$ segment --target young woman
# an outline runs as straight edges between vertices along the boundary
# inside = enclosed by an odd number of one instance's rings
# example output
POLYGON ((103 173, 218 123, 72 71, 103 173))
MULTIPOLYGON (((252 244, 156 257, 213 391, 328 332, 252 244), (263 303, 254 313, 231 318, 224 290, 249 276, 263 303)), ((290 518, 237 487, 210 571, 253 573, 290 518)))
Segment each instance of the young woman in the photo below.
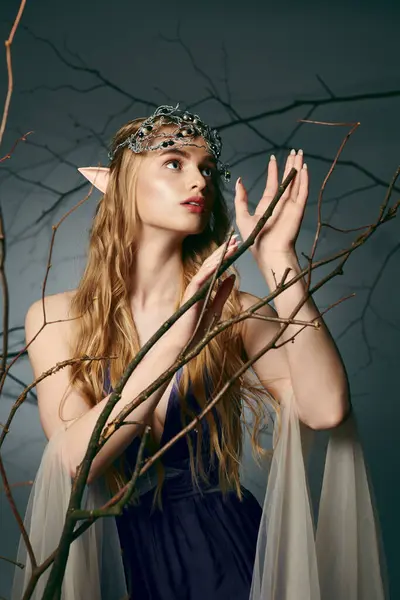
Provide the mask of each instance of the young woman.
MULTIPOLYGON (((231 223, 222 191, 222 177, 228 178, 227 167, 220 162, 221 144, 219 136, 195 115, 164 105, 146 119, 137 119, 124 125, 113 138, 110 167, 79 169, 102 193, 93 222, 86 268, 77 289, 45 298, 47 325, 28 347, 35 378, 61 360, 85 355, 111 357, 107 360, 81 361, 41 381, 37 387, 41 424, 50 443, 62 431, 60 468, 72 478, 84 457, 97 419, 129 362, 156 331, 215 272, 231 223)), ((332 428, 342 422, 349 408, 347 380, 342 361, 320 316, 321 330, 305 329, 293 343, 270 351, 253 363, 260 385, 244 375, 223 395, 220 401, 195 428, 170 448, 143 481, 139 479, 136 497, 116 519, 128 596, 137 600, 244 600, 261 597, 252 582, 262 509, 252 494, 241 485, 239 475, 243 437, 243 410, 246 405, 254 414, 252 442, 256 456, 263 456, 257 436, 269 402, 279 415, 286 399, 294 395, 293 414, 312 429, 332 428)), ((244 362, 255 355, 280 329, 276 311, 267 305, 257 312, 265 319, 247 319, 217 336, 194 358, 131 413, 95 457, 88 477, 89 488, 102 479, 112 493, 130 479, 145 425, 152 426, 145 454, 147 458, 189 423, 244 362)), ((290 152, 283 177, 294 167, 299 171, 251 250, 268 285, 273 289, 288 266, 296 274, 299 270, 294 247, 307 199, 308 177, 301 152, 290 152)), ((108 419, 107 424, 149 384, 171 366, 192 337, 203 303, 197 302, 165 333, 134 370, 108 419)), ((221 277, 222 284, 211 295, 209 307, 193 342, 199 340, 215 317, 229 318, 252 305, 258 298, 239 289, 233 265, 221 277)), ((266 190, 254 216, 249 215, 244 185, 239 181, 236 186, 236 224, 245 241, 276 192, 279 183, 275 157, 270 158, 266 190)), ((288 316, 305 291, 300 280, 275 300, 280 318, 288 316)), ((42 303, 32 305, 26 317, 27 342, 34 338, 43 321, 42 303)), ((310 298, 296 317, 308 321, 320 315, 310 298)), ((67 570, 63 598, 75 600, 81 597, 68 580, 72 572, 67 570)), ((226 256, 230 257, 237 247, 237 240, 230 240, 226 256)), ((291 324, 285 336, 291 336, 298 330, 291 324)), ((99 597, 92 588, 87 597, 99 597)), ((56 500, 47 494, 48 504, 56 500)))

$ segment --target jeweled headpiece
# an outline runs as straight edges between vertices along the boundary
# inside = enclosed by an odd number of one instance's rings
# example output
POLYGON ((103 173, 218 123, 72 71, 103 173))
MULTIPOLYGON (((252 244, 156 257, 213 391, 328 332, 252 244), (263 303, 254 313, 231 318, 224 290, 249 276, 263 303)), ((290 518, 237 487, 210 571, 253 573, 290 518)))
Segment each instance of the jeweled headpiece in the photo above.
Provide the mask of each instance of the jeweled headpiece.
POLYGON ((151 116, 144 120, 137 131, 115 147, 108 155, 111 161, 120 148, 128 147, 132 151, 136 153, 160 149, 190 145, 198 146, 194 141, 194 137, 202 137, 205 141, 208 150, 215 158, 218 171, 228 183, 230 179, 230 172, 227 165, 219 161, 222 148, 222 142, 218 131, 211 128, 201 120, 199 116, 186 111, 179 110, 179 102, 176 106, 160 105, 151 116), (166 132, 160 131, 163 126, 173 124, 178 126, 173 132, 166 132), (156 138, 167 138, 153 145, 152 141, 156 138))

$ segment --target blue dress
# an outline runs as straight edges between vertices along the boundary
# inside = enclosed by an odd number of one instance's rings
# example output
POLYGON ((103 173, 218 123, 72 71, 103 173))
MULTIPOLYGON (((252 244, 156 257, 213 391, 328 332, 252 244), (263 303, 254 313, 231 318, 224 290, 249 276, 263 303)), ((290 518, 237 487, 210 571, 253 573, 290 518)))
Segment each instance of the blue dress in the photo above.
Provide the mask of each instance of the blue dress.
MULTIPOLYGON (((235 491, 229 491, 225 499, 218 487, 218 461, 216 457, 211 469, 207 436, 208 424, 202 419, 203 437, 202 452, 203 464, 210 480, 208 487, 199 476, 200 490, 192 484, 188 446, 185 436, 172 446, 160 459, 165 466, 180 469, 179 476, 164 480, 162 491, 162 512, 156 504, 153 510, 154 488, 141 495, 138 504, 125 506, 123 513, 116 518, 129 596, 130 600, 248 600, 250 591, 257 539, 262 509, 253 495, 242 485, 243 501, 239 500, 235 491)), ((175 383, 168 401, 164 430, 160 442, 160 448, 181 430, 180 406, 175 383)), ((140 442, 137 436, 126 450, 127 463, 134 466, 140 442)), ((189 388, 188 403, 198 412, 200 408, 189 388)), ((191 437, 195 457, 197 432, 192 430, 191 437)), ((108 380, 105 385, 108 394, 111 388, 108 380)), ((178 380, 181 375, 181 368, 177 373, 178 380)))

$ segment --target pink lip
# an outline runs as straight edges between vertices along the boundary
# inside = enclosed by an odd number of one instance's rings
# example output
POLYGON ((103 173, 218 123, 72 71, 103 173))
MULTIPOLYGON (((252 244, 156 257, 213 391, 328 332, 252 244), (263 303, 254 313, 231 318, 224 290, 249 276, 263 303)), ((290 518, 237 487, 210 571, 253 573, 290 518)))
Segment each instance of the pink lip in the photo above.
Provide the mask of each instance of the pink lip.
POLYGON ((185 201, 181 202, 181 204, 184 204, 190 202, 196 202, 203 208, 205 208, 205 200, 203 197, 199 196, 195 197, 191 197, 186 199, 185 201))
POLYGON ((186 206, 187 210, 191 211, 189 212, 200 213, 205 213, 206 211, 204 207, 203 206, 199 206, 188 204, 183 204, 181 205, 186 206))

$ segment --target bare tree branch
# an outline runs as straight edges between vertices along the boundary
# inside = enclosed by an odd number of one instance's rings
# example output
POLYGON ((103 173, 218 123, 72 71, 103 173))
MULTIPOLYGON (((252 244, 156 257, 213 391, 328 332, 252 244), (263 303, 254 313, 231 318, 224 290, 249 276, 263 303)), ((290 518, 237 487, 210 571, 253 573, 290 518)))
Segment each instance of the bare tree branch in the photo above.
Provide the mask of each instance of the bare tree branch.
POLYGON ((8 77, 8 87, 0 128, 0 145, 1 145, 8 117, 10 104, 13 90, 13 75, 11 53, 11 48, 15 34, 20 23, 25 7, 26 0, 21 0, 20 6, 9 36, 5 42, 6 52, 6 57, 8 77))

